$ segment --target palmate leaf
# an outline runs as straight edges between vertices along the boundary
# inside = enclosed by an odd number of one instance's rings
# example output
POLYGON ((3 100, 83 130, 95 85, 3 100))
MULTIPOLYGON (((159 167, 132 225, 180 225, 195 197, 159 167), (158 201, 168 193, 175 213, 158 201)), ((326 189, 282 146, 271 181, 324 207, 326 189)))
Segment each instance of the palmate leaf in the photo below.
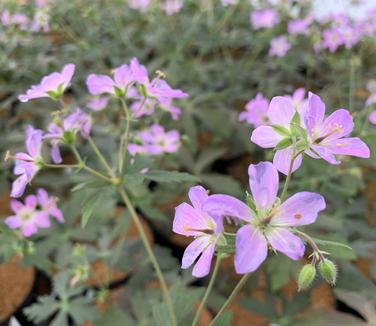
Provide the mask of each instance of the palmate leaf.
POLYGON ((38 297, 38 302, 24 309, 23 312, 26 314, 27 318, 34 322, 39 323, 45 320, 54 314, 59 308, 59 302, 52 296, 42 296, 38 297))

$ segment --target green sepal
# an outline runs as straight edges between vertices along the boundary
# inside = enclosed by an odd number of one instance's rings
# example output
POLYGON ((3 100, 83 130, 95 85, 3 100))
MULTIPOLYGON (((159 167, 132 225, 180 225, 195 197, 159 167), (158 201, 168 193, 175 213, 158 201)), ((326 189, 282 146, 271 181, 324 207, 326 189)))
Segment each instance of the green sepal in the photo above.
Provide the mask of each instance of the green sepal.
POLYGON ((63 136, 63 142, 68 145, 73 145, 75 143, 76 139, 76 138, 75 134, 71 131, 64 131, 63 136))
POLYGON ((281 150, 286 148, 292 145, 292 139, 290 138, 285 138, 283 139, 276 145, 275 149, 277 150, 281 150))
POLYGON ((290 131, 286 128, 280 125, 274 125, 270 126, 272 127, 274 131, 278 133, 280 135, 284 137, 288 136, 288 138, 291 134, 290 131))
POLYGON ((120 98, 124 97, 125 93, 123 90, 115 86, 115 88, 114 86, 115 95, 120 98))

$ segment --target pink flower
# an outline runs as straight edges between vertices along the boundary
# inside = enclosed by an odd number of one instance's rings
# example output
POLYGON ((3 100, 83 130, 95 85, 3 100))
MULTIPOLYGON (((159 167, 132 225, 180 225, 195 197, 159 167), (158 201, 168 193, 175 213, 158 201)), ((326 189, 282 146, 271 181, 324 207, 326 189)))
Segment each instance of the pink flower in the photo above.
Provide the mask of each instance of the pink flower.
POLYGON ((64 223, 64 219, 62 211, 58 208, 56 202, 56 198, 54 197, 50 197, 45 189, 41 188, 40 187, 37 191, 37 195, 38 203, 41 209, 41 210, 46 212, 51 216, 55 218, 58 222, 63 223, 64 223))
POLYGON ((22 102, 27 102, 32 99, 47 97, 54 99, 61 97, 65 90, 68 86, 71 80, 75 70, 75 65, 71 64, 66 64, 61 73, 55 72, 43 78, 40 84, 34 85, 24 94, 19 96, 18 99, 22 102))
POLYGON ((172 15, 179 12, 183 7, 183 2, 178 0, 166 0, 163 6, 163 9, 167 15, 171 16, 172 15))
POLYGON ((288 51, 291 47, 291 45, 288 40, 286 36, 280 36, 273 39, 272 39, 270 48, 269 52, 269 56, 271 56, 284 57, 288 51))
POLYGON ((143 95, 156 98, 161 102, 174 98, 184 98, 189 95, 180 90, 173 89, 168 85, 166 81, 159 78, 155 78, 150 82, 146 67, 140 64, 137 58, 133 58, 129 66, 125 64, 115 69, 114 74, 114 79, 108 76, 92 74, 88 76, 86 83, 90 93, 93 95, 97 95, 107 93, 119 96, 120 97, 127 95, 128 88, 131 89, 132 84, 137 83, 142 87, 143 95))
POLYGON ((235 247, 235 269, 237 273, 243 274, 255 271, 262 263, 266 259, 269 245, 273 250, 280 252, 294 260, 299 260, 303 257, 305 250, 304 242, 294 234, 294 227, 315 223, 319 212, 325 209, 325 200, 320 194, 309 192, 301 192, 292 196, 282 203, 278 200, 277 195, 279 184, 278 172, 271 162, 262 162, 256 165, 251 164, 248 170, 250 187, 255 207, 251 208, 234 197, 226 195, 212 195, 204 203, 203 210, 214 216, 230 216, 240 220, 245 224, 237 231, 235 247))
POLYGON ((239 115, 239 121, 246 121, 255 127, 262 125, 266 125, 268 123, 267 110, 268 112, 269 101, 265 98, 262 93, 258 93, 255 98, 249 101, 246 106, 246 110, 239 115))
POLYGON ((87 79, 86 82, 89 92, 93 95, 98 95, 106 93, 116 95, 121 97, 126 95, 128 87, 135 81, 134 76, 131 69, 128 65, 124 64, 114 70, 114 78, 104 75, 90 74, 87 79))
POLYGON ((329 29, 325 29, 322 34, 323 38, 322 45, 321 43, 321 48, 325 48, 329 49, 330 52, 335 52, 339 46, 343 45, 344 43, 344 39, 338 28, 331 28, 329 29))
POLYGON ((264 9, 266 10, 253 11, 250 13, 250 17, 251 23, 254 29, 266 28, 270 28, 279 23, 280 20, 278 12, 272 9, 264 9))
POLYGON ((19 152, 15 154, 15 161, 14 174, 19 176, 12 184, 11 197, 20 197, 24 193, 27 183, 29 183, 40 169, 43 161, 41 156, 42 142, 43 131, 38 129, 34 129, 32 126, 28 126, 26 130, 26 137, 25 146, 28 153, 23 153, 19 152))
POLYGON ((180 136, 179 131, 173 130, 166 132, 162 126, 155 124, 148 130, 142 131, 137 134, 141 142, 141 144, 132 143, 128 145, 128 150, 131 155, 142 154, 156 155, 160 155, 166 153, 176 153, 180 145, 180 136))
POLYGON ((48 128, 48 132, 44 136, 45 139, 50 139, 52 144, 51 155, 53 161, 58 164, 62 162, 62 160, 59 148, 59 144, 62 143, 72 144, 74 142, 76 134, 80 133, 85 139, 90 134, 92 123, 90 116, 78 108, 76 110, 64 118, 62 125, 58 125, 54 123, 51 123, 48 128))
POLYGON ((38 228, 49 228, 51 224, 49 219, 49 215, 55 218, 58 222, 63 223, 64 219, 62 212, 56 207, 56 199, 48 196, 47 192, 43 189, 38 189, 38 196, 30 195, 25 198, 25 204, 17 200, 11 200, 11 208, 14 213, 15 214, 6 218, 5 223, 10 229, 21 229, 21 232, 24 237, 28 237, 38 232, 38 228))
POLYGON ((335 155, 346 155, 364 158, 369 158, 370 151, 367 145, 360 139, 356 137, 348 137, 352 131, 354 126, 353 120, 349 111, 342 109, 338 109, 325 119, 325 106, 320 97, 310 92, 309 97, 308 107, 305 118, 305 124, 308 132, 308 136, 310 147, 305 153, 315 159, 323 159, 332 164, 339 164, 340 162, 335 157, 335 155))
POLYGON ((203 206, 209 197, 207 192, 202 186, 196 186, 190 188, 189 197, 192 204, 183 203, 176 207, 173 225, 173 232, 186 236, 191 236, 195 237, 195 240, 191 242, 185 250, 182 261, 182 268, 186 269, 195 263, 192 273, 193 276, 198 277, 203 277, 209 274, 211 263, 215 250, 216 244, 220 238, 222 227, 222 220, 213 218, 213 217, 202 209, 203 206))
POLYGON ((311 16, 309 16, 303 19, 298 19, 289 21, 287 29, 289 34, 294 35, 299 35, 297 34, 306 35, 308 32, 309 26, 312 22, 312 20, 313 20, 311 16))

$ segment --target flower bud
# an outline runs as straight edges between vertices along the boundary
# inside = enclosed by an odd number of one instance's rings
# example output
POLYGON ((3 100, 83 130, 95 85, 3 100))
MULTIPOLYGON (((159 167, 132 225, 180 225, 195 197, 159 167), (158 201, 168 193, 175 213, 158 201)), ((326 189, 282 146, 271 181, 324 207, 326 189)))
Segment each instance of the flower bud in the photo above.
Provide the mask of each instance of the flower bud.
POLYGON ((316 275, 316 270, 315 266, 311 264, 304 265, 300 272, 298 278, 298 283, 299 291, 302 290, 306 289, 310 286, 314 279, 316 275))
POLYGON ((327 259, 324 259, 326 260, 320 262, 318 266, 319 267, 319 271, 321 275, 326 281, 332 285, 334 285, 336 281, 337 275, 337 269, 334 263, 331 261, 327 259))

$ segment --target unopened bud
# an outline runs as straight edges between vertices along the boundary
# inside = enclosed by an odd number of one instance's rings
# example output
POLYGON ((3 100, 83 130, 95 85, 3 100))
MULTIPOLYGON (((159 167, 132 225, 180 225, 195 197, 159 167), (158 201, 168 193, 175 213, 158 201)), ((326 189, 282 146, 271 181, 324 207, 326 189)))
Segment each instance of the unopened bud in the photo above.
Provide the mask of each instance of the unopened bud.
POLYGON ((319 271, 321 275, 326 281, 332 285, 334 285, 336 281, 337 275, 337 269, 334 263, 331 261, 327 259, 324 259, 326 260, 320 262, 318 266, 319 267, 319 271))
POLYGON ((311 264, 304 265, 300 272, 298 278, 298 283, 299 291, 302 290, 307 289, 312 283, 316 275, 316 270, 315 266, 311 264))

